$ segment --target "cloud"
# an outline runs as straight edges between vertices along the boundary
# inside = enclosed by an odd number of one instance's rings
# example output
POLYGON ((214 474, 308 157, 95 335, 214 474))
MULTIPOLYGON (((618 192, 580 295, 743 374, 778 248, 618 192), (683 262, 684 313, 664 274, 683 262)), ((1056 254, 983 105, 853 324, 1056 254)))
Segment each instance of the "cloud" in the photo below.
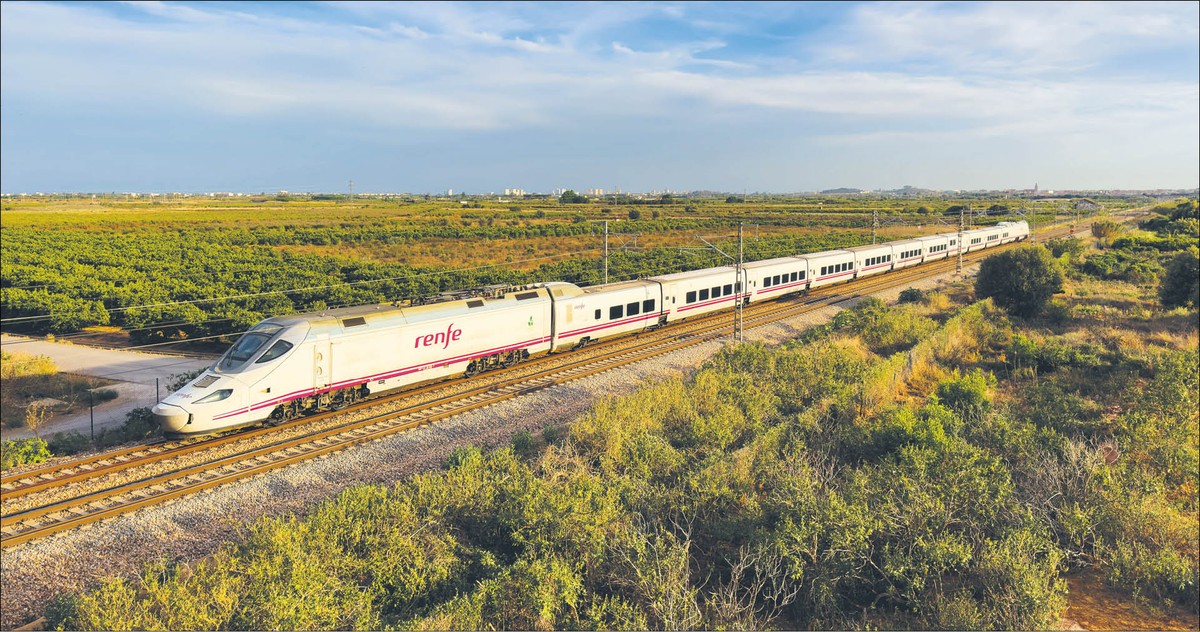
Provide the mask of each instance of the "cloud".
POLYGON ((106 120, 145 126, 144 111, 155 111, 163 121, 212 129, 236 123, 269 126, 279 122, 393 138, 409 133, 479 135, 518 134, 535 147, 580 132, 630 148, 650 136, 724 133, 728 138, 769 145, 799 134, 828 146, 863 147, 872 142, 938 144, 950 138, 996 139, 1027 136, 1083 146, 1089 135, 1172 142, 1155 128, 1182 130, 1175 144, 1193 145, 1200 101, 1195 78, 1196 3, 881 3, 877 4, 679 3, 425 3, 194 4, 140 2, 121 5, 2 3, 0 72, 5 125, 41 125, 48 130, 81 120, 79 112, 103 113, 106 120), (17 111, 36 111, 39 116, 15 117, 17 111))
POLYGON ((1043 2, 911 3, 900 2, 859 5, 852 11, 848 22, 831 32, 836 41, 828 46, 816 44, 811 48, 823 58, 840 63, 886 63, 921 62, 956 71, 1009 73, 1015 76, 1096 68, 1105 61, 1135 51, 1181 45, 1189 47, 1194 58, 1200 19, 1200 5, 1193 2, 1043 2))

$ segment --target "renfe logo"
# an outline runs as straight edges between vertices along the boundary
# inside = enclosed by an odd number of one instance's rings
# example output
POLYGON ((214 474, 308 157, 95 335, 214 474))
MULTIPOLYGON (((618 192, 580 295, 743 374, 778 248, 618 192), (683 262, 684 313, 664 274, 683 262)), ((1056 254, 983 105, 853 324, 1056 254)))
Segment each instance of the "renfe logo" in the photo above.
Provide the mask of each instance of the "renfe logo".
POLYGON ((459 340, 463 333, 461 329, 455 329, 452 322, 445 332, 440 332, 417 337, 414 343, 414 348, 425 347, 441 344, 443 349, 447 349, 450 342, 459 340))

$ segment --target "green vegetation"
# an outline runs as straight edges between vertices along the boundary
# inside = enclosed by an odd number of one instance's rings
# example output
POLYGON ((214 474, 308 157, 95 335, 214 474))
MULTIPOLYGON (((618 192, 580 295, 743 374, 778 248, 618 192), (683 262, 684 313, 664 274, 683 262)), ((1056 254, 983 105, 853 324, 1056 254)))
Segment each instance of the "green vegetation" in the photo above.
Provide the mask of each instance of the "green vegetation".
MULTIPOLYGON (((729 251, 737 223, 747 224, 746 258, 753 259, 867 243, 872 211, 910 227, 884 229, 880 236, 891 239, 930 232, 929 218, 953 204, 950 199, 895 199, 869 195, 800 197, 662 196, 644 199, 625 195, 587 197, 568 191, 560 198, 533 196, 520 200, 455 197, 404 196, 348 200, 341 196, 269 196, 235 199, 203 199, 96 197, 7 198, 2 218, 0 296, 7 331, 64 334, 95 326, 115 326, 139 343, 194 339, 238 332, 267 316, 346 305, 404 300, 477 285, 556 280, 592 285, 602 281, 600 221, 613 218, 613 234, 638 233, 615 240, 609 263, 610 281, 728 263, 719 253, 699 248, 701 234, 729 251)), ((1030 202, 1041 209, 1041 222, 1071 210, 1065 200, 1030 202)), ((1114 209, 1129 207, 1138 200, 1111 199, 1105 203, 1114 209)), ((998 201, 979 199, 971 203, 995 206, 998 201)))
POLYGON ((1056 261, 1047 249, 1038 245, 1028 244, 1016 249, 991 255, 981 263, 974 288, 980 297, 990 298, 1010 313, 1022 316, 1033 316, 1039 314, 1049 303, 1052 296, 1062 290, 1063 274, 1056 261))
POLYGON ((51 457, 46 441, 36 437, 27 439, 7 440, 0 442, 0 470, 6 470, 15 466, 41 463, 51 457))
POLYGON ((517 433, 511 449, 457 449, 444 470, 415 476, 392 485, 352 487, 302 517, 265 518, 210 558, 189 564, 154 563, 132 578, 108 578, 92 591, 59 597, 46 614, 61 629, 823 629, 834 628, 1043 629, 1056 625, 1066 602, 1064 574, 1097 567, 1109 583, 1141 598, 1198 611, 1200 473, 1197 327, 1194 311, 1176 318, 1156 308, 1156 288, 1093 280, 1077 265, 1068 272, 1061 313, 1012 321, 988 299, 963 305, 935 292, 893 309, 868 299, 796 342, 774 350, 752 344, 726 349, 691 378, 648 385, 629 397, 605 400, 561 433, 517 433), (1114 299, 1130 303, 1119 315, 1102 310, 1114 299))

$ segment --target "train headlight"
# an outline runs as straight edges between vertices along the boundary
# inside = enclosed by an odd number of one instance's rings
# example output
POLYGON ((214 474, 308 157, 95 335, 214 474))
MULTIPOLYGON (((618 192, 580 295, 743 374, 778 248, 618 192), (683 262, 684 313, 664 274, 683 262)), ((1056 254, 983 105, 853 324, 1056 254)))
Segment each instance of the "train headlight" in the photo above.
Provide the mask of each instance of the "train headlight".
POLYGON ((196 404, 206 404, 221 401, 228 398, 232 395, 233 391, 232 389, 220 389, 194 402, 196 404))

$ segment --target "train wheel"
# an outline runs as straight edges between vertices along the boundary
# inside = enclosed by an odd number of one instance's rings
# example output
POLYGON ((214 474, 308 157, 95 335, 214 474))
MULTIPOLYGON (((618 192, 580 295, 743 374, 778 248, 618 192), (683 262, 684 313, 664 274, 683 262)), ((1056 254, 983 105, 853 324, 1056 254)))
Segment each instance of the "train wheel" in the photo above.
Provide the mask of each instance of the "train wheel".
POLYGON ((480 367, 478 361, 471 361, 466 369, 464 374, 466 378, 471 378, 480 373, 480 367))

